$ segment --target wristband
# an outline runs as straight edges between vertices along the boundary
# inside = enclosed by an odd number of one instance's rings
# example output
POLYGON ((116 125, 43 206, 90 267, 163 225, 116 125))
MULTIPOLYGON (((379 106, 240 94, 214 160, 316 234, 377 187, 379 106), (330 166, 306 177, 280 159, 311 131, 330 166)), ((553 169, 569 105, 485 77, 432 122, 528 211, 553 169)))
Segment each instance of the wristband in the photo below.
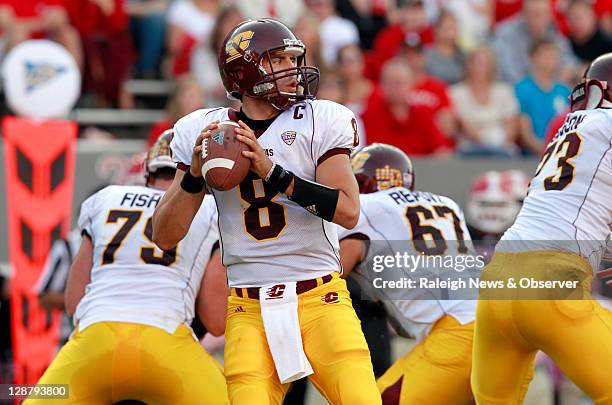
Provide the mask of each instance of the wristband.
POLYGON ((293 173, 284 169, 279 164, 274 164, 272 172, 269 176, 267 183, 274 187, 282 193, 286 191, 294 177, 293 173))
POLYGON ((335 213, 339 198, 340 190, 331 188, 321 184, 305 180, 295 176, 293 192, 290 200, 295 202, 313 214, 327 221, 332 222, 335 213))
POLYGON ((188 169, 185 173, 180 184, 182 189, 186 192, 192 194, 197 194, 203 191, 205 185, 205 181, 203 176, 196 177, 192 175, 190 170, 188 169))

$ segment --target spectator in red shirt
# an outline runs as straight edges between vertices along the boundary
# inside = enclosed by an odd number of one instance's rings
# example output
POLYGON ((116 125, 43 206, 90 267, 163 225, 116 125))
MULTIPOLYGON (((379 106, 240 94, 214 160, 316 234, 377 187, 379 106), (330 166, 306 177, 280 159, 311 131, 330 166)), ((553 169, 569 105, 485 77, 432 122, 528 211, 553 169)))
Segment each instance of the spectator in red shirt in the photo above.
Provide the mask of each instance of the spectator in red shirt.
POLYGON ((404 44, 402 56, 411 68, 414 79, 414 87, 412 91, 409 95, 409 101, 412 105, 421 107, 430 111, 444 135, 448 137, 454 137, 457 126, 457 121, 452 108, 451 100, 448 94, 448 85, 427 73, 426 68, 426 57, 419 36, 412 34, 408 34, 404 44))
POLYGON ((448 153, 449 149, 448 142, 438 128, 429 110, 425 108, 411 105, 406 96, 412 89, 414 79, 410 68, 402 59, 392 59, 383 66, 380 87, 374 90, 368 99, 365 110, 362 116, 368 143, 380 142, 390 144, 398 147, 411 156, 427 155, 448 153))
POLYGON ((84 85, 86 91, 91 91, 95 94, 97 105, 102 107, 117 106, 121 108, 133 108, 133 100, 125 85, 134 59, 134 54, 128 24, 129 20, 124 8, 124 0, 65 0, 71 22, 80 34, 85 54, 84 85))
POLYGON ((154 124, 149 133, 148 140, 148 147, 152 146, 153 144, 164 131, 173 127, 176 121, 180 118, 196 110, 204 107, 205 95, 197 81, 189 76, 185 75, 176 81, 173 93, 170 96, 166 108, 166 116, 162 119, 154 124))
POLYGON ((7 50, 28 39, 37 39, 46 38, 54 41, 65 47, 72 55, 79 66, 82 66, 82 51, 78 33, 71 25, 64 4, 64 0, 0 0, 0 29, 5 35, 7 42, 7 50))
POLYGON ((494 0, 494 25, 500 22, 516 15, 521 11, 522 5, 522 0, 494 0))
POLYGON ((374 41, 373 50, 368 54, 366 75, 373 81, 377 81, 382 66, 384 62, 394 57, 400 52, 407 34, 412 33, 418 34, 423 43, 432 43, 434 35, 433 29, 427 18, 426 12, 422 0, 397 0, 398 7, 396 11, 398 22, 387 27, 378 33, 374 41))

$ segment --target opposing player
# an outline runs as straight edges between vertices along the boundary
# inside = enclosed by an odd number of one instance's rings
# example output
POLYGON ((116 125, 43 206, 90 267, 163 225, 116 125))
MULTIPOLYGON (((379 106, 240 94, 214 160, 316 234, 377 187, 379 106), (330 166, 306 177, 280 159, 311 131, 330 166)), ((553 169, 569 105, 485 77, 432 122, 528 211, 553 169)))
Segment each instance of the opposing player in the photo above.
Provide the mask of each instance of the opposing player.
MULTIPOLYGON (((417 339, 420 343, 398 361, 377 380, 384 404, 468 404, 471 397, 469 385, 474 318, 476 300, 451 300, 437 299, 437 291, 419 287, 419 281, 428 271, 427 265, 412 267, 394 266, 383 270, 374 268, 378 257, 393 257, 400 251, 409 253, 414 258, 424 255, 463 255, 471 249, 471 241, 461 209, 451 198, 414 190, 414 173, 412 163, 408 156, 398 148, 389 145, 376 143, 362 149, 352 159, 353 168, 360 187, 361 213, 358 224, 352 231, 339 227, 341 257, 345 278, 349 274, 357 280, 368 298, 384 303, 392 324, 399 335, 417 339), (385 287, 384 282, 401 281, 405 279, 415 280, 415 287, 385 287)), ((448 269, 448 277, 454 278, 454 269, 448 269)))
MULTIPOLYGON (((227 293, 224 270, 215 246, 218 236, 214 202, 208 200, 200 208, 186 237, 171 249, 161 251, 152 243, 151 215, 174 177, 176 169, 171 159, 169 146, 172 131, 163 134, 149 152, 146 162, 147 186, 109 186, 90 197, 82 205, 78 224, 83 235, 81 244, 70 273, 66 294, 66 311, 74 314, 75 332, 40 379, 39 384, 69 384, 69 400, 61 403, 90 404, 111 404, 124 400, 138 400, 148 404, 224 404, 228 402, 225 381, 220 367, 195 339, 189 326, 194 316, 194 307, 210 333, 223 334, 227 293)), ((39 400, 31 399, 27 404, 36 404, 39 400)))
POLYGON ((182 238, 204 196, 204 180, 202 176, 202 140, 213 132, 218 121, 233 120, 240 123, 239 138, 250 149, 242 154, 251 160, 251 171, 240 185, 228 191, 211 190, 217 203, 224 264, 228 267, 228 278, 231 289, 226 332, 225 371, 230 399, 233 404, 280 404, 290 381, 307 376, 332 404, 380 404, 368 349, 350 300, 345 281, 339 277, 340 267, 337 232, 332 222, 351 228, 356 224, 359 213, 358 188, 351 170, 349 153, 358 140, 355 118, 349 110, 333 102, 314 100, 318 79, 318 69, 305 65, 305 47, 285 25, 270 19, 244 21, 229 33, 219 54, 219 69, 228 94, 243 101, 240 111, 223 108, 199 110, 179 120, 175 126, 175 137, 171 146, 180 171, 154 214, 154 240, 160 247, 170 247, 182 238))
POLYGON ((483 273, 484 281, 507 283, 513 280, 565 283, 563 287, 529 290, 522 288, 499 290, 481 289, 477 310, 472 378, 472 388, 478 404, 521 404, 533 367, 534 355, 538 349, 543 351, 597 404, 612 404, 612 387, 609 382, 612 371, 612 313, 604 308, 590 295, 593 271, 600 263, 612 225, 612 66, 612 52, 597 58, 587 69, 584 81, 575 88, 571 97, 571 112, 547 148, 532 180, 522 208, 514 224, 503 236, 492 260, 483 273), (496 300, 502 292, 507 300, 496 300))

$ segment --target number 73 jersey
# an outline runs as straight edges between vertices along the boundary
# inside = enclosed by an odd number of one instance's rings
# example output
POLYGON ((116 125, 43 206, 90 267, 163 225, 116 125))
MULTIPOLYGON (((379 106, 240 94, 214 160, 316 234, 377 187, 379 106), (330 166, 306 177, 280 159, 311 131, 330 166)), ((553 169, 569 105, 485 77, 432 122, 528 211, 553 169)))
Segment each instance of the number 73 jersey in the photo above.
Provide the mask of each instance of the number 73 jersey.
POLYGON ((547 147, 531 181, 526 199, 514 224, 504 235, 496 250, 504 251, 539 250, 562 250, 577 254, 587 259, 595 270, 598 266, 612 228, 612 110, 598 109, 576 112, 568 114, 563 125, 547 147))
POLYGON ((76 307, 75 320, 81 330, 94 323, 106 321, 129 322, 159 327, 172 334, 181 323, 189 325, 194 316, 194 305, 204 272, 212 251, 218 240, 216 209, 211 197, 206 197, 185 238, 173 249, 162 251, 152 241, 152 215, 164 192, 153 188, 137 186, 109 186, 88 198, 82 205, 78 223, 81 232, 90 236, 93 244, 91 279, 84 296, 76 307))

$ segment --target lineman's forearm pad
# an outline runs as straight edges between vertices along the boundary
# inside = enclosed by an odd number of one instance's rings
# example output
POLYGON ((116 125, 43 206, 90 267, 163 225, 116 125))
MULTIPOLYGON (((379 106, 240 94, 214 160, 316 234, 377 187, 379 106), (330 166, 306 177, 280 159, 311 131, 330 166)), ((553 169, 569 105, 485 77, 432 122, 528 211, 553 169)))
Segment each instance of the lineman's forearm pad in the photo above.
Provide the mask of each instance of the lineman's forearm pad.
POLYGON ((339 190, 335 189, 316 183, 304 180, 295 175, 294 180, 293 192, 290 199, 306 209, 313 214, 331 222, 335 213, 340 193, 339 190))

